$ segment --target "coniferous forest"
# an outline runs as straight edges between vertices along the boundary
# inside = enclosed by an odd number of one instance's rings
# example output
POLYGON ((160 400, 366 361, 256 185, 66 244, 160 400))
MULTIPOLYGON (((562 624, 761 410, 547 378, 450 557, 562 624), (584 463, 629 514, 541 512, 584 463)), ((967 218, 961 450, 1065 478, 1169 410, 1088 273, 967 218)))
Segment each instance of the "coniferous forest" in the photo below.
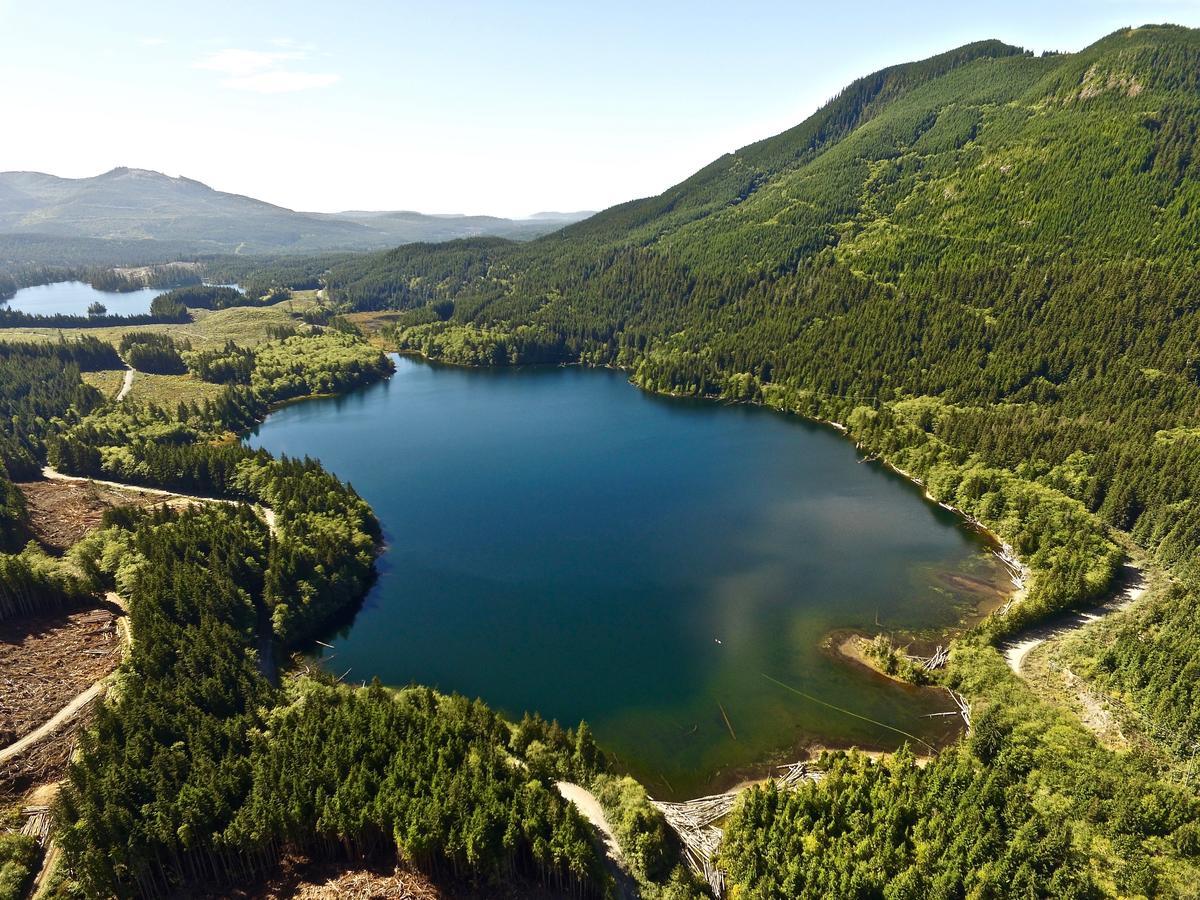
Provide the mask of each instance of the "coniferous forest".
POLYGON ((526 245, 487 239, 408 247, 333 264, 326 278, 332 300, 348 311, 386 311, 390 338, 400 349, 464 366, 560 363, 619 366, 647 390, 751 402, 843 424, 865 455, 886 460, 997 533, 1031 569, 1027 595, 1004 616, 991 616, 958 643, 947 678, 973 690, 979 708, 997 707, 989 747, 969 743, 924 769, 837 763, 838 785, 783 797, 751 795, 732 820, 725 852, 732 880, 750 896, 889 896, 1186 894, 1195 856, 1195 800, 1170 785, 1189 769, 1200 735, 1195 692, 1200 496, 1200 297, 1194 276, 1200 239, 1200 180, 1195 143, 1200 117, 1200 34, 1166 25, 1118 31, 1079 53, 1037 55, 989 41, 864 77, 795 129, 727 155, 661 195, 627 203, 526 245), (1166 574, 1145 605, 1110 628, 1081 664, 1089 681, 1155 737, 1159 762, 1109 781, 1125 762, 1048 723, 1036 698, 1007 682, 995 645, 1051 613, 1103 597, 1132 546, 1166 574))
MULTIPOLYGON (((248 291, 194 285, 166 294, 148 322, 49 322, 130 327, 110 344, 89 336, 1 344, 0 620, 113 592, 128 606, 130 645, 108 693, 80 740, 55 815, 65 861, 58 896, 170 896, 199 883, 221 890, 261 878, 292 853, 350 864, 384 856, 442 880, 490 891, 517 884, 586 898, 614 891, 582 815, 555 790, 557 780, 592 786, 645 896, 686 898, 706 890, 677 864, 680 850, 646 793, 602 753, 585 724, 565 730, 534 715, 510 723, 480 703, 419 687, 347 686, 321 673, 289 671, 290 654, 359 604, 371 581, 382 529, 362 497, 311 459, 274 458, 235 439, 281 401, 351 390, 389 375, 378 343, 461 366, 572 364, 619 367, 646 391, 752 403, 840 425, 864 455, 892 465, 1000 537, 1029 570, 1020 598, 956 638, 940 681, 970 704, 970 733, 933 758, 834 752, 819 759, 820 779, 786 790, 772 784, 743 791, 726 821, 717 859, 734 898, 1193 897, 1200 879, 1200 808, 1194 763, 1200 735, 1200 318, 1200 32, 1161 25, 1117 31, 1078 53, 1037 55, 992 40, 862 77, 796 128, 724 156, 661 195, 626 203, 529 243, 490 238, 405 246, 377 255, 207 261, 209 280, 235 277, 248 291), (1120 710, 1135 741, 1114 751, 1072 711, 1009 670, 1001 642, 1054 614, 1104 598, 1130 558, 1154 575, 1151 592, 1073 648, 1072 675, 1120 710), (19 482, 49 465, 61 472, 211 498, 182 508, 116 509, 60 559, 33 545, 19 482), (190 310, 259 306, 321 285, 323 302, 257 343, 201 346, 135 325, 187 322, 190 310), (214 387, 211 399, 164 404, 107 401, 82 375, 127 364, 140 373, 194 378, 214 387), (386 323, 368 344, 353 323, 386 323)), ((5 873, 32 867, 25 844, 0 844, 5 873)), ((0 310, 0 326, 43 325, 0 310)))

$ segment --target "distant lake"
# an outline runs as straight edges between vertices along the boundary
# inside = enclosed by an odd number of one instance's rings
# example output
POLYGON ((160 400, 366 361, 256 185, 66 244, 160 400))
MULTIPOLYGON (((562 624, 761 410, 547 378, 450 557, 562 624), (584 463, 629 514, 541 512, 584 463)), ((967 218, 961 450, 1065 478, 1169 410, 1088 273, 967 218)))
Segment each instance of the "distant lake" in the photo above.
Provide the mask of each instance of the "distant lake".
POLYGON ((152 299, 168 290, 164 288, 146 288, 130 292, 107 292, 97 290, 85 282, 67 281, 19 289, 7 303, 7 308, 31 314, 52 315, 58 313, 76 315, 86 315, 89 304, 98 301, 103 304, 110 315, 131 315, 148 313, 152 299))
POLYGON ((894 749, 907 739, 886 725, 936 745, 955 734, 955 719, 923 715, 951 707, 944 692, 900 686, 836 655, 827 638, 844 629, 941 632, 996 598, 1007 577, 984 539, 899 477, 874 464, 860 464, 853 445, 828 428, 759 408, 664 398, 640 392, 617 372, 564 368, 467 371, 398 358, 395 377, 347 396, 292 405, 272 414, 248 443, 278 453, 313 456, 356 487, 382 519, 387 542, 379 580, 353 622, 330 640, 327 668, 353 682, 378 678, 389 684, 421 683, 480 697, 513 717, 530 708, 570 725, 587 718, 603 746, 661 797, 695 795, 730 785, 768 763, 788 761, 808 742, 894 749))

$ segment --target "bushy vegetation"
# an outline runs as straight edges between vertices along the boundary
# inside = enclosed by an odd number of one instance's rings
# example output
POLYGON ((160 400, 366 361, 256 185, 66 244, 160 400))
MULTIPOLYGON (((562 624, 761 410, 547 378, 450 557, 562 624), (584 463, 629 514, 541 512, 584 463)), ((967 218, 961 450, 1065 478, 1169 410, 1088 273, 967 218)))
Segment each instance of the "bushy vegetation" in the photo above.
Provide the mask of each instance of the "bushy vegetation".
MULTIPOLYGON (((1200 260, 1199 102, 1200 32, 1163 26, 1121 30, 1079 53, 1035 56, 987 42, 862 78, 801 126, 718 160, 659 197, 633 201, 524 246, 493 239, 408 247, 336 263, 326 277, 331 301, 361 310, 397 310, 391 337, 399 347, 449 362, 478 365, 560 362, 620 366, 646 390, 751 402, 843 424, 864 452, 902 470, 1000 536, 1030 569, 1023 600, 978 627, 951 668, 986 666, 988 644, 1056 610, 1090 601, 1107 591, 1123 555, 1110 530, 1125 531, 1172 574, 1178 587, 1116 632, 1088 674, 1171 739, 1164 744, 1184 762, 1200 737, 1189 685, 1199 664, 1200 542, 1200 297, 1193 273, 1200 260)), ((1159 818, 1162 785, 1143 772, 1128 793, 1105 774, 1124 766, 1077 735, 1069 748, 1015 728, 1001 732, 986 757, 964 747, 927 768, 840 763, 829 785, 796 798, 755 798, 731 832, 730 870, 739 889, 769 896, 828 895, 1180 893, 1167 871, 1194 847, 1195 809, 1159 818), (1039 791, 1064 771, 1070 774, 1047 801, 1039 791)), ((964 689, 976 704, 997 688, 967 680, 964 689)))
POLYGON ((972 696, 990 698, 975 705, 973 736, 922 765, 905 752, 877 763, 859 754, 832 754, 823 759, 824 780, 792 792, 769 787, 747 791, 730 820, 722 857, 742 897, 790 897, 873 896, 896 898, 983 896, 1024 897, 1183 896, 1194 881, 1200 846, 1196 840, 1200 809, 1193 791, 1158 779, 1152 767, 1135 757, 1108 753, 1068 714, 1033 699, 993 650, 964 648, 956 652, 957 686, 972 696))
POLYGON ((181 304, 186 308, 216 310, 248 305, 254 305, 262 299, 251 300, 237 288, 217 285, 196 284, 170 291, 154 299, 181 304))
POLYGON ((355 385, 376 379, 391 371, 391 364, 386 358, 354 337, 335 331, 327 331, 313 336, 296 335, 262 345, 257 349, 250 383, 253 391, 275 403, 296 397, 341 392, 355 385))
POLYGON ((0 900, 22 900, 35 874, 35 869, 40 852, 36 842, 33 838, 15 833, 0 833, 0 900))
POLYGON ((138 371, 157 374, 180 374, 188 370, 179 351, 190 349, 190 344, 184 343, 180 346, 168 335, 150 332, 131 332, 122 336, 119 346, 121 355, 130 366, 138 371))
POLYGON ((248 385, 255 365, 255 354, 252 348, 242 347, 229 340, 223 348, 195 352, 186 357, 187 367, 194 375, 204 381, 219 384, 235 384, 248 385))
POLYGON ((593 792, 603 808, 606 818, 613 829, 625 860, 640 879, 652 882, 663 882, 669 877, 675 857, 667 824, 661 813, 651 804, 643 786, 630 777, 601 775, 593 782, 593 792))

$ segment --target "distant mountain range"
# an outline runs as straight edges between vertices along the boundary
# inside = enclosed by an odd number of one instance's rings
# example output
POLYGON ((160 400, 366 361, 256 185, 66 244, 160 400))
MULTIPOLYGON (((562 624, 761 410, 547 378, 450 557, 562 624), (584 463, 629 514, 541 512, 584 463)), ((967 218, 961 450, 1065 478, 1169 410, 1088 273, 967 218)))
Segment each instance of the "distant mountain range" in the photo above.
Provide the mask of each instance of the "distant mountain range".
POLYGON ((98 241, 109 241, 124 258, 141 247, 147 256, 157 256, 158 245, 189 250, 193 253, 263 253, 377 249, 416 241, 441 241, 464 237, 497 236, 521 240, 537 237, 587 217, 591 213, 541 213, 526 219, 463 215, 429 215, 411 211, 353 212, 326 214, 295 211, 241 195, 221 192, 193 179, 168 176, 155 171, 120 167, 94 177, 72 179, 34 172, 0 172, 0 234, 25 247, 81 242, 95 253, 98 241))

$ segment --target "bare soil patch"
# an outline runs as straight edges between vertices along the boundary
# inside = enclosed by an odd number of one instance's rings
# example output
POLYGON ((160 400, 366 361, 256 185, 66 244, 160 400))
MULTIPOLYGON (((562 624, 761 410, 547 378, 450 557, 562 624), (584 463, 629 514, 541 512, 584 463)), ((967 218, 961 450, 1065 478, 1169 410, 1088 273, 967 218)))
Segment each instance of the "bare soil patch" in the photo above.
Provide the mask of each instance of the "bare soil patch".
POLYGON ((116 626, 119 608, 105 604, 94 608, 34 617, 20 617, 0 623, 0 747, 8 746, 46 722, 75 697, 115 669, 121 659, 122 649, 116 626))
POLYGON ((86 726, 94 712, 90 707, 68 722, 52 735, 40 741, 19 756, 0 764, 0 805, 19 800, 23 803, 32 803, 31 797, 37 797, 64 778, 79 729, 86 726))
POLYGON ((428 877, 385 861, 356 863, 316 863, 302 857, 287 857, 270 877, 255 885, 210 892, 195 888, 181 896, 191 900, 215 900, 219 897, 240 900, 369 900, 558 900, 569 895, 554 893, 532 884, 518 883, 512 885, 477 888, 465 885, 436 883, 428 877))
POLYGON ((99 525, 106 509, 118 506, 148 506, 162 503, 163 498, 134 491, 122 490, 95 483, 41 480, 17 484, 24 497, 29 515, 30 528, 35 539, 49 550, 63 552, 99 525))

